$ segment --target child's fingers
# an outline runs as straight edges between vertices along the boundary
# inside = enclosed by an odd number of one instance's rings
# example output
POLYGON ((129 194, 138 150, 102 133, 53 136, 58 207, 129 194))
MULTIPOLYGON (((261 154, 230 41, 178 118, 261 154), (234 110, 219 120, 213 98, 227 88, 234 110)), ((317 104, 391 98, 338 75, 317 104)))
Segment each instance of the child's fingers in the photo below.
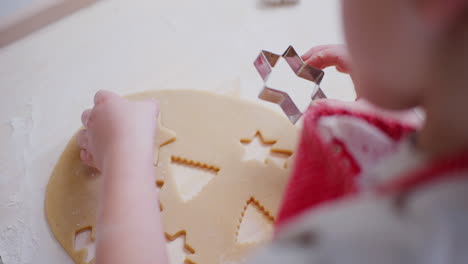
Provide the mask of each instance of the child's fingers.
POLYGON ((322 69, 332 66, 336 66, 336 67, 340 72, 349 73, 350 69, 349 64, 349 60, 348 55, 345 50, 328 48, 329 49, 324 49, 314 54, 307 59, 306 62, 310 66, 322 69))
POLYGON ((91 109, 88 109, 86 110, 82 113, 81 120, 84 127, 87 128, 89 119, 91 113, 91 109))
POLYGON ((337 45, 320 45, 312 48, 308 51, 302 56, 301 57, 303 61, 307 61, 310 57, 325 49, 330 49, 328 48, 333 47, 337 45))
POLYGON ((110 91, 104 90, 100 90, 95 94, 94 99, 94 104, 96 105, 101 103, 114 97, 119 97, 118 95, 110 91))
POLYGON ((85 149, 81 149, 80 154, 80 158, 83 162, 88 163, 92 161, 92 157, 91 153, 90 153, 85 149))
POLYGON ((91 153, 84 149, 83 148, 80 152, 80 159, 87 165, 92 167, 96 167, 95 166, 91 153))
POLYGON ((82 130, 78 132, 77 137, 77 142, 81 149, 87 149, 88 145, 88 141, 87 132, 86 130, 82 130))

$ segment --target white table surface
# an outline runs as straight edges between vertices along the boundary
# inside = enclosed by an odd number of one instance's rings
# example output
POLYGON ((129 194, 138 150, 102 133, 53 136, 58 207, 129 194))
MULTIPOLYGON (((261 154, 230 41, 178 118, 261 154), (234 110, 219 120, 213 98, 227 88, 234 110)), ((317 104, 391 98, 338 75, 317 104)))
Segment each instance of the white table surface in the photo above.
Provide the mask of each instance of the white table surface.
MULTIPOLYGON (((44 192, 50 173, 70 137, 80 126, 80 115, 83 109, 91 106, 93 94, 100 89, 108 89, 123 94, 152 89, 171 89, 184 88, 210 90, 220 93, 229 94, 262 103, 256 98, 262 83, 252 64, 261 49, 283 52, 291 43, 301 54, 316 44, 339 43, 343 41, 339 16, 339 5, 337 0, 303 0, 297 6, 270 8, 260 8, 254 0, 174 0, 170 1, 152 0, 102 0, 89 7, 75 13, 0 50, 0 87, 1 91, 0 124, 0 254, 5 264, 39 263, 73 263, 51 235, 44 216, 44 192)), ((322 86, 330 97, 351 100, 354 96, 350 79, 332 69, 327 71, 322 86)))

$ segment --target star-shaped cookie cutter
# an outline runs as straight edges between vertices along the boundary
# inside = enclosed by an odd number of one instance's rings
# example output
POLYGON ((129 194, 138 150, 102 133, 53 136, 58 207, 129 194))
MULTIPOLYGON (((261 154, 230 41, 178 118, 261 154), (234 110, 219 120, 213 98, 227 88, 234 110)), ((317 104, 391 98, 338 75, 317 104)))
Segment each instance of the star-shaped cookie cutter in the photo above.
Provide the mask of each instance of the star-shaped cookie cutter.
POLYGON ((295 74, 299 77, 310 81, 315 84, 311 93, 311 101, 326 98, 325 95, 319 86, 322 80, 324 75, 323 71, 306 64, 297 53, 292 46, 289 46, 287 50, 281 55, 276 54, 263 50, 255 60, 254 65, 264 82, 263 90, 260 93, 258 97, 263 100, 271 102, 279 105, 292 123, 295 124, 303 114, 296 105, 289 95, 285 92, 267 86, 267 81, 275 66, 279 59, 282 58, 286 61, 295 74))

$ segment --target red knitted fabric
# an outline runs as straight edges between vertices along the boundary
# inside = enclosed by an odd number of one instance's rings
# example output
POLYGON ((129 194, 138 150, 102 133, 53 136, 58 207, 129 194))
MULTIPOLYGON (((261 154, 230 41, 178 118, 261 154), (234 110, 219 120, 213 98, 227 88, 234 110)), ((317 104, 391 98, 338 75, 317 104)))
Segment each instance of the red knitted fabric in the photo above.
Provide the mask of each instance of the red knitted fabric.
POLYGON ((356 177, 360 172, 360 168, 346 149, 343 143, 336 139, 330 143, 326 143, 321 140, 317 126, 318 122, 321 117, 337 115, 357 117, 368 122, 384 132, 391 138, 395 140, 399 140, 404 136, 414 131, 413 128, 404 125, 394 120, 388 120, 367 114, 359 113, 355 113, 348 110, 335 108, 325 105, 316 105, 310 107, 304 116, 304 122, 303 129, 300 141, 296 154, 295 166, 291 177, 285 192, 276 223, 277 228, 282 225, 290 219, 307 209, 313 208, 322 204, 349 196, 357 192, 356 177), (340 146, 342 150, 338 152, 336 144, 340 146))

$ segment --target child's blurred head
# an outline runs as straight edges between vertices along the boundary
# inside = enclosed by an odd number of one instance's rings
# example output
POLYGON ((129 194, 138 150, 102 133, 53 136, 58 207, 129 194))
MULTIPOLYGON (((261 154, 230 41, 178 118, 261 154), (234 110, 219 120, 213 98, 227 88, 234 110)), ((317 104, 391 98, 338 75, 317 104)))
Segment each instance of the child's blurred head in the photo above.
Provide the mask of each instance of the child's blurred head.
MULTIPOLYGON (((468 0, 343 0, 343 10, 345 33, 352 60, 353 77, 360 95, 379 105, 387 108, 398 109, 411 107, 421 104, 425 95, 432 86, 442 84, 444 78, 448 78, 455 67, 468 66, 468 0)), ((468 80, 468 76, 457 76, 463 78, 468 80)))

